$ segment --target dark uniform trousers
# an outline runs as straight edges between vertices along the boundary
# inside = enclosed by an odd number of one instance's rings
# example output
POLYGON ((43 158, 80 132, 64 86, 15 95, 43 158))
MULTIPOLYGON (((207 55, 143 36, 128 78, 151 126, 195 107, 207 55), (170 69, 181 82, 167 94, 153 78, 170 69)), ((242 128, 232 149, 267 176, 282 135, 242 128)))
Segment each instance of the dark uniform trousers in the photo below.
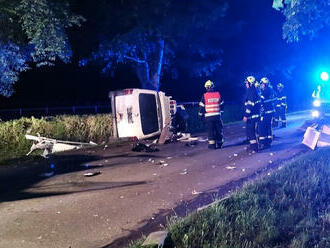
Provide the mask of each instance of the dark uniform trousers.
POLYGON ((209 142, 208 147, 211 149, 221 148, 221 147, 223 143, 223 126, 222 121, 220 115, 217 115, 213 116, 205 117, 208 133, 208 140, 209 142))
POLYGON ((258 147, 258 144, 256 135, 258 120, 257 118, 252 118, 254 119, 249 118, 251 119, 247 119, 246 126, 246 133, 249 144, 250 151, 251 150, 257 151, 258 147))
POLYGON ((286 117, 286 106, 280 105, 281 106, 276 106, 276 109, 274 121, 274 127, 278 127, 279 123, 282 122, 282 127, 286 127, 286 122, 287 124, 286 117))
POLYGON ((270 143, 271 145, 273 139, 272 128, 272 124, 273 114, 271 113, 267 113, 269 114, 265 114, 260 118, 259 127, 259 143, 264 146, 270 146, 270 143))

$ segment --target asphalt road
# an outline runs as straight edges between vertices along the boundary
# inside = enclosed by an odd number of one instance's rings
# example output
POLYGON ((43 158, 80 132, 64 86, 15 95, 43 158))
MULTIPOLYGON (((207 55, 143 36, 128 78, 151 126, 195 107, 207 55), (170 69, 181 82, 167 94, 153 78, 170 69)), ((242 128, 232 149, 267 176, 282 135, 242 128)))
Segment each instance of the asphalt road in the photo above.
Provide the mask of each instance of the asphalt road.
POLYGON ((184 215, 225 195, 239 188, 247 181, 271 174, 278 168, 280 163, 308 150, 302 143, 303 131, 299 128, 308 117, 306 113, 298 113, 288 116, 288 128, 275 130, 276 137, 271 148, 259 153, 247 153, 243 142, 245 138, 245 129, 242 123, 226 125, 224 131, 226 141, 222 150, 207 150, 207 142, 198 142, 193 146, 183 142, 170 143, 159 147, 160 151, 151 153, 131 151, 131 145, 102 147, 65 153, 39 163, 13 168, 0 168, 0 248, 16 247, 31 248, 57 247, 62 248, 84 248, 119 247, 131 240, 147 234, 152 231, 162 229, 166 223, 166 217, 173 215, 184 215), (41 176, 48 170, 50 164, 55 164, 54 175, 50 177, 41 176), (92 177, 84 177, 85 172, 101 172, 97 175, 92 177))

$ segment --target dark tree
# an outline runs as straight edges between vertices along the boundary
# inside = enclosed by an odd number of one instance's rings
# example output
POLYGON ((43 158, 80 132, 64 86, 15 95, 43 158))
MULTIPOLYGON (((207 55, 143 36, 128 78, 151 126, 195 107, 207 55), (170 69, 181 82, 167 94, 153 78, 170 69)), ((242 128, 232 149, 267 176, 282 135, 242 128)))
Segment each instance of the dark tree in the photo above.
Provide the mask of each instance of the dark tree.
POLYGON ((299 41, 303 36, 307 36, 312 39, 317 35, 317 33, 325 27, 329 27, 330 23, 330 1, 320 0, 273 0, 273 8, 281 11, 286 19, 285 23, 283 25, 283 38, 289 42, 299 41))
POLYGON ((0 23, 1 27, 0 34, 0 94, 7 97, 11 96, 13 92, 13 85, 18 79, 20 73, 28 69, 34 64, 37 66, 53 65, 57 58, 66 63, 71 59, 72 52, 66 31, 66 29, 75 25, 80 25, 84 19, 80 16, 71 13, 68 3, 64 0, 0 0, 0 23))
POLYGON ((221 37, 222 20, 226 13, 227 5, 223 0, 204 1, 194 0, 188 1, 160 0, 154 1, 146 0, 136 1, 119 1, 103 2, 103 9, 108 15, 103 14, 104 18, 104 27, 99 36, 101 38, 99 48, 89 59, 80 61, 84 64, 91 60, 101 63, 104 72, 114 73, 120 64, 129 64, 135 71, 143 88, 159 90, 161 84, 160 79, 165 69, 175 75, 178 67, 185 67, 189 66, 191 74, 200 76, 209 74, 221 65, 221 55, 222 51, 216 37, 221 37), (118 30, 114 31, 120 26, 118 30))

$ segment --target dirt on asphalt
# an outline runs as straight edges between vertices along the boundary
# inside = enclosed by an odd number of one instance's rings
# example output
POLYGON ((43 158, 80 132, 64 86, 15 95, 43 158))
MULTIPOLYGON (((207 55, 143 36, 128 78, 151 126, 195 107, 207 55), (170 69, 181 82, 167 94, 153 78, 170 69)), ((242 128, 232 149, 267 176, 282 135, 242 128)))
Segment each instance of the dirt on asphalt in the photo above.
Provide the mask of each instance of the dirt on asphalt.
POLYGON ((181 142, 170 143, 159 147, 160 151, 151 153, 143 152, 133 152, 130 144, 114 146, 102 146, 92 149, 63 153, 37 163, 15 168, 0 168, 0 248, 14 247, 31 248, 47 247, 78 248, 124 247, 131 239, 136 239, 153 231, 163 229, 169 216, 176 215, 183 216, 190 212, 238 189, 247 181, 273 173, 281 162, 309 150, 301 144, 303 131, 298 128, 306 117, 303 113, 289 116, 288 128, 275 130, 275 139, 271 148, 258 153, 247 153, 244 143, 245 131, 243 123, 226 125, 224 129, 226 141, 222 150, 208 150, 206 142, 199 142, 192 144, 181 142), (49 168, 52 163, 55 167, 51 177, 42 176, 49 168), (100 174, 90 177, 83 176, 88 172, 100 172, 100 174))

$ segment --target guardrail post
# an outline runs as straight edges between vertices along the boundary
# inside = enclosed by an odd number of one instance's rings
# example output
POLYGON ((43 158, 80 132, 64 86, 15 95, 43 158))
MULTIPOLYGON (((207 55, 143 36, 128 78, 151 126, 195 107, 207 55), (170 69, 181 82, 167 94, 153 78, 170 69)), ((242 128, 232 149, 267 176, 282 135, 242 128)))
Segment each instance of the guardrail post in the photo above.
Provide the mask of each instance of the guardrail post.
POLYGON ((19 111, 20 116, 22 117, 22 108, 20 108, 19 111))
POLYGON ((98 109, 97 104, 96 106, 95 104, 94 108, 96 115, 98 111, 98 109))
POLYGON ((76 107, 74 106, 72 106, 72 110, 75 115, 76 109, 76 107))

